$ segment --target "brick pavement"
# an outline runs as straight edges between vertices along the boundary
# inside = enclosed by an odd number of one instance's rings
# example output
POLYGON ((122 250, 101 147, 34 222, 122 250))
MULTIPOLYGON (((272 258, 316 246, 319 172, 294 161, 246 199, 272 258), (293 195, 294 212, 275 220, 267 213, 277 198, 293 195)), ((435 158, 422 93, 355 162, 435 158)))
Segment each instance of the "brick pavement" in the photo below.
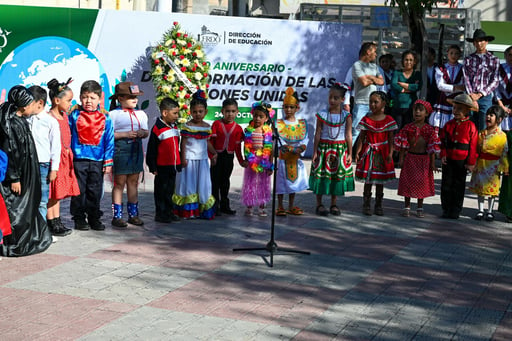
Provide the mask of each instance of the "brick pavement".
MULTIPOLYGON (((311 255, 285 253, 274 255, 274 268, 268 267, 268 252, 232 252, 232 248, 265 246, 269 238, 270 217, 246 217, 240 214, 244 209, 238 204, 242 170, 236 167, 232 187, 232 201, 239 214, 233 217, 223 215, 211 221, 197 220, 168 224, 153 223, 151 174, 146 174, 146 183, 141 185, 140 200, 145 227, 130 226, 128 230, 77 231, 53 244, 46 253, 17 259, 3 258, 0 262, 1 309, 0 330, 2 340, 446 340, 512 340, 512 255, 511 251, 512 227, 499 214, 495 223, 477 222, 470 218, 476 213, 476 198, 468 194, 463 215, 458 221, 440 219, 439 196, 427 199, 425 204, 426 218, 401 217, 402 198, 396 195, 396 183, 386 187, 384 203, 386 216, 365 217, 360 213, 362 184, 338 202, 344 213, 339 217, 318 217, 314 215, 314 196, 308 192, 297 194, 297 203, 307 211, 302 217, 276 217, 275 234, 278 246, 310 251, 311 255)), ((104 197, 105 223, 110 221, 110 194, 107 190, 104 197)), ((69 224, 68 203, 64 202, 62 212, 65 223, 69 224)))

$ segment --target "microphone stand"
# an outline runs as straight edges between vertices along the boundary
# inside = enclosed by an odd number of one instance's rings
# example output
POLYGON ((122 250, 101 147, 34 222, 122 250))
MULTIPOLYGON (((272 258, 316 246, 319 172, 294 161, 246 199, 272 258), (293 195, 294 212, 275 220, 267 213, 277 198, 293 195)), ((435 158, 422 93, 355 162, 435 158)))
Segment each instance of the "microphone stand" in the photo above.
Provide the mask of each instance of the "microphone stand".
POLYGON ((272 133, 273 145, 273 160, 274 170, 273 174, 272 199, 271 224, 270 235, 270 239, 264 247, 235 248, 234 247, 233 252, 254 251, 267 251, 270 256, 270 262, 266 264, 273 268, 273 257, 275 253, 279 252, 283 252, 296 253, 301 254, 310 255, 310 252, 288 248, 282 248, 278 246, 275 240, 275 217, 276 195, 276 184, 278 165, 278 145, 282 145, 281 144, 275 123, 272 119, 270 119, 273 135, 272 133))

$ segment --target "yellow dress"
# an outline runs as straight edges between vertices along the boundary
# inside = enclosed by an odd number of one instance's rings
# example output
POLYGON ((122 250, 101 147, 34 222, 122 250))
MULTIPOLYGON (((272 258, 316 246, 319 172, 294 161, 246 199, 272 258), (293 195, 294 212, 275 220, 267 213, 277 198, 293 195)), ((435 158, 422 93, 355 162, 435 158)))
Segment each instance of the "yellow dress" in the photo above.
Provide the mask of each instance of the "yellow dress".
POLYGON ((499 127, 497 130, 491 133, 486 133, 486 129, 480 132, 478 138, 478 157, 476 165, 473 171, 469 187, 470 191, 480 196, 498 196, 500 189, 500 180, 499 176, 500 172, 508 172, 509 166, 507 155, 508 151, 508 147, 506 135, 499 127))

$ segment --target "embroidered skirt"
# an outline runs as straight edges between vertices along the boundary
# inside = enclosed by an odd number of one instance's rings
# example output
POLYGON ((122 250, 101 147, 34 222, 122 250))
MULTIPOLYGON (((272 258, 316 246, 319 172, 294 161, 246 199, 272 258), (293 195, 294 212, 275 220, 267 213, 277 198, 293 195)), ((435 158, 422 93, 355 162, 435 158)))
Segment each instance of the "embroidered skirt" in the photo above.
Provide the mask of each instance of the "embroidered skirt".
POLYGON ((321 140, 318 147, 317 154, 319 155, 315 163, 312 163, 309 181, 309 187, 316 195, 334 195, 339 196, 348 191, 354 191, 355 187, 353 173, 352 165, 347 163, 347 145, 345 141, 333 141, 321 140))

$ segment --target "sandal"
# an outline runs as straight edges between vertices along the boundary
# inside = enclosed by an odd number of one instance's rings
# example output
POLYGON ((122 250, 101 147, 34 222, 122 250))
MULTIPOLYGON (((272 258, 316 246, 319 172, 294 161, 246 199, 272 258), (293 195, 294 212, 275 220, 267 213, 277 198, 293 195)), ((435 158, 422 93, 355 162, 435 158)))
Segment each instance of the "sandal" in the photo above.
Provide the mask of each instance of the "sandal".
POLYGON ((479 211, 475 217, 474 218, 474 219, 479 221, 483 219, 484 217, 484 212, 480 211, 479 211))
POLYGON ((315 212, 316 212, 317 215, 322 216, 327 216, 329 213, 325 208, 323 205, 318 205, 315 212))
POLYGON ((423 208, 418 208, 416 214, 418 218, 423 218, 425 217, 423 208))
POLYGON ((341 211, 340 210, 336 205, 332 205, 330 208, 330 212, 332 215, 336 215, 337 216, 341 215, 341 211))
POLYGON ((244 215, 247 216, 252 216, 252 212, 251 208, 247 208, 245 211, 244 215))
POLYGON ((495 218, 493 213, 487 213, 485 220, 491 222, 495 219, 493 218, 495 218))
POLYGON ((266 209, 260 209, 258 215, 261 217, 266 217, 268 216, 266 211, 264 210, 266 209))
POLYGON ((296 206, 294 206, 286 211, 286 213, 293 215, 303 215, 304 213, 304 211, 300 208, 296 206))
POLYGON ((282 208, 278 208, 276 211, 276 216, 286 216, 287 212, 283 209, 285 208, 280 207, 282 208))
POLYGON ((410 208, 408 207, 404 207, 401 214, 404 217, 409 217, 410 215, 410 208))

